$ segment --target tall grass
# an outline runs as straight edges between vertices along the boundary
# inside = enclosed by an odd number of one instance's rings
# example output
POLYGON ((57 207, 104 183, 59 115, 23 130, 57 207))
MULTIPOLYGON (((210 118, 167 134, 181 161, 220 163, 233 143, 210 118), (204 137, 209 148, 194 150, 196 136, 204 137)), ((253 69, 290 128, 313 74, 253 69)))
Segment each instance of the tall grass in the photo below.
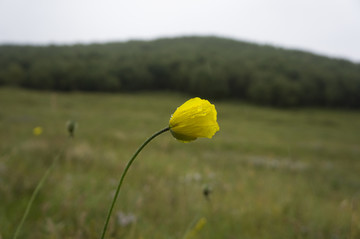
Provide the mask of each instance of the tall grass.
MULTIPOLYGON (((360 238, 360 179, 360 113, 355 111, 314 109, 283 110, 257 107, 228 101, 216 102, 221 130, 212 140, 200 139, 191 144, 182 144, 170 137, 159 137, 149 148, 145 148, 146 155, 134 163, 127 176, 126 183, 109 223, 108 238, 175 238, 183 238, 195 218, 206 217, 206 224, 193 238, 222 238, 352 238, 360 238), (208 201, 203 194, 204 184, 213 188, 208 201)), ((168 123, 169 115, 189 97, 169 93, 109 94, 88 94, 78 93, 66 94, 6 89, 0 90, 0 238, 12 237, 35 187, 68 136, 63 124, 69 119, 75 119, 79 124, 76 137, 39 192, 21 232, 18 238, 98 238, 119 177, 131 155, 146 137, 168 123), (43 129, 43 134, 37 137, 32 135, 32 129, 39 124, 43 129)))

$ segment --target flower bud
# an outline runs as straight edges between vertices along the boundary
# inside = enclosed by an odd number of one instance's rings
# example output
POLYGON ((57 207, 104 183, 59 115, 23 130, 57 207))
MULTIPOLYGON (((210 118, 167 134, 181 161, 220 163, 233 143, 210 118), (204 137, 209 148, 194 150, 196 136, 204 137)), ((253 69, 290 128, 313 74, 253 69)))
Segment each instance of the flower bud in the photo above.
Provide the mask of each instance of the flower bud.
POLYGON ((67 130, 70 136, 70 137, 74 137, 74 134, 77 127, 77 123, 75 121, 71 120, 70 119, 67 123, 67 130))
POLYGON ((217 122, 217 112, 214 105, 208 101, 197 97, 189 100, 179 107, 178 107, 174 113, 171 117, 169 123, 169 127, 172 134, 175 138, 183 142, 189 142, 201 137, 211 138, 219 130, 219 126, 217 122))

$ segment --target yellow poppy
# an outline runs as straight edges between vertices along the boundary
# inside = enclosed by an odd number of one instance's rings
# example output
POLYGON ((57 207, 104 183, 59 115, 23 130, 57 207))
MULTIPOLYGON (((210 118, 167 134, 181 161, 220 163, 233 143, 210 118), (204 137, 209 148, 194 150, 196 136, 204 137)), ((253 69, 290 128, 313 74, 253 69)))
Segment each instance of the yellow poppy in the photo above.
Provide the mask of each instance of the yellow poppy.
MULTIPOLYGON (((127 164, 122 174, 113 198, 104 226, 101 237, 103 239, 105 236, 112 212, 126 174, 133 162, 141 151, 148 143, 159 135, 170 130, 173 136, 180 141, 187 142, 194 140, 199 137, 204 137, 211 138, 219 130, 219 126, 217 122, 217 113, 214 105, 213 105, 208 101, 197 97, 189 100, 179 107, 176 110, 170 119, 169 126, 157 132, 148 138, 136 151, 127 164)), ((204 218, 199 220, 194 229, 198 231, 205 225, 206 219, 204 218)))
POLYGON ((169 124, 170 131, 175 138, 181 141, 186 142, 192 141, 200 137, 212 138, 213 135, 219 130, 219 126, 217 122, 217 113, 214 105, 207 100, 201 99, 197 97, 189 100, 179 107, 176 110, 170 119, 169 124))

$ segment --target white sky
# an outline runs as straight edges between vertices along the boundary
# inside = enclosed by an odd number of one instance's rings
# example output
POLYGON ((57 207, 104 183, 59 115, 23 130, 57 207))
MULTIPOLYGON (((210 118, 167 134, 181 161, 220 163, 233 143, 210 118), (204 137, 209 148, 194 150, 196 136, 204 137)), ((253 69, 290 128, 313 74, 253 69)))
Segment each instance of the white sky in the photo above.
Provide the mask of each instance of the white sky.
POLYGON ((213 35, 277 46, 311 51, 319 54, 349 59, 360 63, 360 0, 126 0, 0 0, 0 43, 29 43, 33 44, 66 43, 82 43, 116 41, 121 41, 133 39, 153 39, 161 37, 169 37, 189 35, 213 35))

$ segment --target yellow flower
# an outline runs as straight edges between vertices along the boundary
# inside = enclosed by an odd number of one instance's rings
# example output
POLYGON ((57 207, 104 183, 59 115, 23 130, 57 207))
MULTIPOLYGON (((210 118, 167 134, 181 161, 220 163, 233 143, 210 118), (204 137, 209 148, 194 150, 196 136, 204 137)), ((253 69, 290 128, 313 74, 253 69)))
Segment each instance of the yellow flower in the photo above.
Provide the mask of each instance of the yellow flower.
POLYGON ((198 232, 200 232, 207 222, 206 218, 204 217, 200 218, 199 220, 193 228, 186 234, 184 238, 186 239, 190 239, 195 237, 198 232))
POLYGON ((38 126, 39 127, 35 127, 33 130, 33 134, 36 136, 41 135, 43 131, 42 127, 38 126))
POLYGON ((197 223, 195 226, 194 230, 197 232, 201 230, 203 228, 207 221, 206 218, 202 217, 197 223))
POLYGON ((217 113, 214 105, 208 101, 197 97, 189 100, 179 107, 178 107, 174 113, 171 117, 169 123, 169 127, 172 134, 175 138, 181 141, 186 142, 192 141, 200 137, 212 138, 213 135, 219 130, 219 126, 217 122, 217 113))

